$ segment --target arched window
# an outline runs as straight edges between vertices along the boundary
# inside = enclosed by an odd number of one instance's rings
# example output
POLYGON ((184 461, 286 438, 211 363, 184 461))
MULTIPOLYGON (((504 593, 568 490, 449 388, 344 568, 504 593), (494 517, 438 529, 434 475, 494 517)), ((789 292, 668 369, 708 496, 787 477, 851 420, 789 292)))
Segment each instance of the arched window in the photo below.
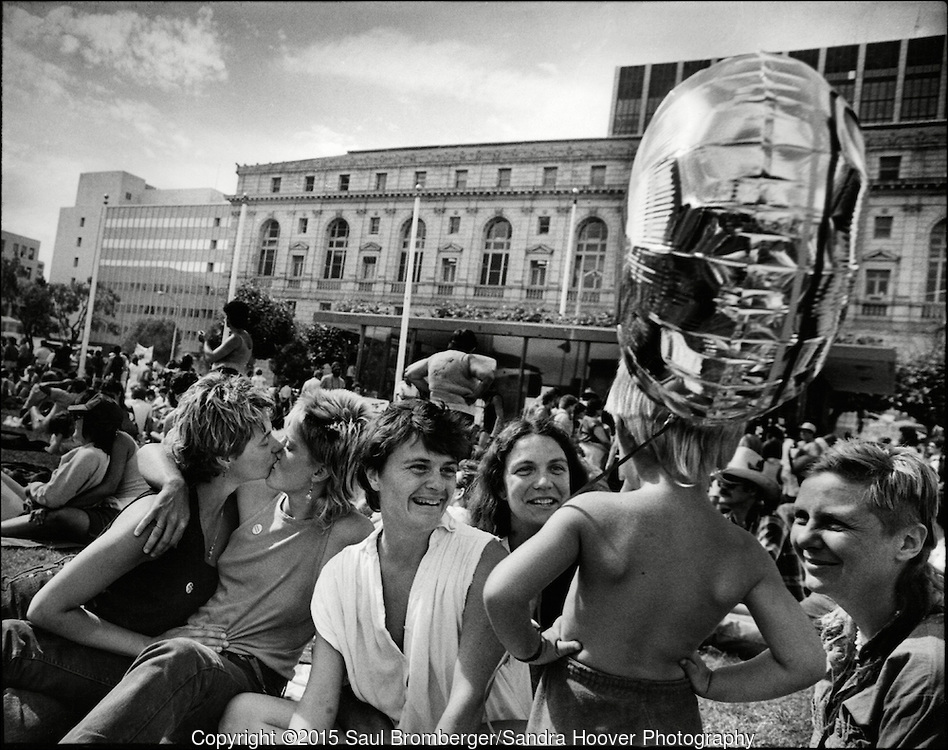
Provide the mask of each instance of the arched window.
MULTIPOLYGON (((413 266, 412 280, 415 284, 419 281, 426 235, 426 227, 424 222, 419 218, 416 232, 415 251, 413 266)), ((406 278, 406 269, 407 263, 412 221, 408 219, 403 226, 401 232, 401 252, 397 278, 397 282, 404 282, 406 278)))
POLYGON ((348 245, 349 231, 348 223, 342 219, 335 219, 328 228, 328 242, 323 275, 323 279, 342 279, 346 253, 348 245))
POLYGON ((487 225, 485 236, 485 241, 480 278, 480 284, 488 286, 506 286, 506 281, 512 232, 511 224, 504 218, 496 218, 487 225))
POLYGON ((590 218, 583 222, 578 229, 577 233, 576 250, 571 284, 572 288, 581 287, 586 290, 596 290, 601 289, 602 285, 606 254, 606 247, 608 231, 605 222, 597 218, 590 218))
POLYGON ((273 276, 275 267, 277 246, 280 230, 279 223, 274 220, 269 220, 263 226, 261 230, 261 240, 257 271, 257 275, 262 276, 273 276))
POLYGON ((937 317, 944 314, 944 308, 946 301, 946 222, 943 218, 934 227, 930 235, 928 273, 926 285, 925 305, 925 317, 937 317))

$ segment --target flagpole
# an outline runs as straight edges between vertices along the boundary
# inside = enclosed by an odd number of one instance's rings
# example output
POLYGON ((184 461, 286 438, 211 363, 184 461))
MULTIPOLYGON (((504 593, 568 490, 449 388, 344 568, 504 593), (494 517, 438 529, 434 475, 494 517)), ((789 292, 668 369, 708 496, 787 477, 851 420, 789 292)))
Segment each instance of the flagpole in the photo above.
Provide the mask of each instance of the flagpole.
POLYGON ((407 351, 407 339, 414 274, 415 245, 416 241, 420 206, 420 197, 421 183, 415 185, 416 193, 414 202, 406 269, 406 274, 398 352, 396 365, 393 394, 394 399, 405 370, 407 351))
POLYGON ((99 269, 102 245, 104 240, 104 227, 109 199, 109 194, 104 194, 103 199, 103 206, 97 230, 97 238, 93 254, 93 261, 92 274, 90 280, 89 294, 78 365, 78 377, 84 377, 88 349, 90 341, 96 294, 97 290, 99 269))
MULTIPOLYGON (((573 251, 573 240, 578 193, 578 188, 572 188, 573 200, 570 215, 566 254, 564 260, 564 271, 559 310, 559 316, 565 316, 566 312, 568 293, 572 273, 573 251)), ((577 289, 577 295, 581 291, 577 289)))

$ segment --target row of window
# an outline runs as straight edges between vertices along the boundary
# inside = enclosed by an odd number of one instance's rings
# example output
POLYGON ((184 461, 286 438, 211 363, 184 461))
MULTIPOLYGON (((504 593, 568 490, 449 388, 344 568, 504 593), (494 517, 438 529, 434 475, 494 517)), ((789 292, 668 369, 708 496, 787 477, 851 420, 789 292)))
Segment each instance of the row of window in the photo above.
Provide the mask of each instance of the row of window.
MULTIPOLYGON (((182 239, 142 239, 108 238, 103 241, 103 248, 110 249, 118 248, 136 250, 183 250, 190 251, 213 250, 227 250, 229 243, 227 239, 196 239, 192 238, 182 239)), ((81 246, 81 236, 77 241, 77 246, 81 246)))
POLYGON ((121 311, 133 314, 140 314, 170 317, 178 319, 182 318, 189 319, 193 318, 204 319, 212 319, 219 313, 214 309, 185 308, 179 309, 172 307, 154 305, 145 303, 141 304, 129 304, 121 304, 118 306, 121 311))
MULTIPOLYGON (((593 186, 605 186, 606 176, 606 165, 594 165, 590 167, 589 184, 593 186)), ((553 188, 557 185, 558 166, 543 167, 541 188, 553 188)), ((493 187, 506 188, 511 187, 512 167, 502 167, 497 169, 497 176, 493 187)), ((462 190, 468 188, 469 169, 455 169, 453 184, 454 189, 462 190)), ((387 188, 388 172, 375 172, 372 190, 383 193, 387 188)), ((350 173, 338 174, 337 190, 341 192, 349 191, 352 177, 350 173)), ((425 187, 429 173, 425 170, 419 170, 414 173, 414 186, 425 187)), ((316 175, 306 175, 303 181, 303 192, 315 192, 316 175)), ((270 193, 280 193, 283 185, 283 177, 271 177, 270 193)))
MULTIPOLYGON (((899 120, 903 122, 935 119, 937 115, 941 83, 941 71, 945 36, 908 39, 899 120)), ((639 122, 644 101, 645 110, 642 128, 647 126, 659 104, 677 83, 677 63, 652 64, 647 84, 644 65, 620 67, 612 131, 613 136, 639 133, 639 122)), ((896 92, 899 80, 900 40, 866 44, 861 88, 859 94, 858 114, 862 123, 895 121, 896 92)), ((787 55, 803 62, 822 73, 828 82, 851 104, 855 105, 859 46, 854 44, 827 48, 821 71, 819 49, 791 51, 787 55)), ((685 80, 698 70, 711 66, 711 59, 683 62, 681 81, 685 80)))
POLYGON ((117 281, 107 283, 114 291, 119 292, 124 290, 160 294, 169 294, 173 295, 184 294, 190 294, 211 295, 217 293, 225 295, 229 288, 225 285, 218 288, 210 285, 187 285, 132 281, 117 281))
MULTIPOLYGON (((36 248, 29 246, 14 242, 12 245, 14 258, 26 258, 29 260, 34 260, 36 256, 36 248)), ((5 252, 5 248, 6 240, 2 240, 0 246, 0 253, 5 252)))
MULTIPOLYGON (((536 233, 540 235, 550 234, 551 217, 547 216, 541 216, 537 218, 536 233)), ((449 216, 448 221, 447 234, 451 235, 460 233, 461 227, 461 216, 449 216)), ((375 216, 369 218, 368 235, 379 235, 381 230, 381 217, 375 216)), ((309 219, 304 217, 298 219, 298 234, 307 234, 309 226, 309 219)), ((423 220, 419 220, 419 225, 423 224, 423 220)))
MULTIPOLYGON (((600 288, 605 261, 608 232, 605 222, 597 218, 589 218, 577 227, 573 286, 580 284, 585 288, 600 288)), ((506 284, 512 237, 512 225, 505 218, 495 218, 485 226, 482 262, 478 283, 482 285, 501 286, 506 284)), ((326 251, 321 278, 328 280, 342 279, 350 236, 349 224, 343 219, 336 219, 328 226, 326 251)), ((257 265, 257 276, 273 276, 275 272, 280 228, 279 222, 270 219, 262 228, 260 248, 257 265)), ((420 279, 426 236, 426 226, 420 219, 416 230, 415 255, 412 276, 413 282, 420 279)), ((397 277, 398 282, 406 281, 411 224, 409 220, 403 226, 401 232, 401 252, 397 277)), ((375 281, 378 267, 378 254, 363 254, 358 275, 360 281, 375 281)), ((547 259, 538 259, 530 261, 529 286, 542 286, 546 284, 547 259)), ((437 276, 439 283, 454 283, 456 279, 457 258, 441 258, 437 276)), ((290 276, 296 279, 304 275, 305 255, 295 254, 290 259, 290 276)))
MULTIPOLYGON (((134 215, 111 214, 105 223, 106 227, 121 228, 180 228, 225 227, 229 226, 229 217, 213 217, 203 216, 199 217, 175 216, 145 217, 140 214, 141 209, 136 209, 134 215)), ((84 226, 85 218, 80 217, 80 226, 84 226)))

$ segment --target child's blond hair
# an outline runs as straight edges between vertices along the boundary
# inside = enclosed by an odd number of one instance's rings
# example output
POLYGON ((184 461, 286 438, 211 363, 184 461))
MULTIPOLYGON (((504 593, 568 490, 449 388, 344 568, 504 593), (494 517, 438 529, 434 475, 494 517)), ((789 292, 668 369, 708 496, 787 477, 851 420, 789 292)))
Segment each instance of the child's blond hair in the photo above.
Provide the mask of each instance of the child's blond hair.
MULTIPOLYGON (((725 466, 733 455, 739 441, 745 430, 743 421, 724 425, 697 425, 681 417, 675 417, 667 430, 642 449, 651 453, 654 459, 674 480, 684 484, 701 484, 707 482, 712 473, 725 466)), ((609 393, 605 409, 615 418, 618 435, 635 446, 641 445, 659 431, 672 414, 667 408, 648 397, 629 373, 624 361, 620 360, 618 371, 609 393)))

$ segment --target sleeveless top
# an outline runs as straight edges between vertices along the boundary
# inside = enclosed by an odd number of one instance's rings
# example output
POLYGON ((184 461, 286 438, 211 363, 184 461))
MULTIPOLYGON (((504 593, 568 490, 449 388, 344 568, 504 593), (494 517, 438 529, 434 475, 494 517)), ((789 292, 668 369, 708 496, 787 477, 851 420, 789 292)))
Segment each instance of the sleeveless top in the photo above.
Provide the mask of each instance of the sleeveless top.
POLYGON ((234 370, 239 374, 245 374, 248 365, 252 357, 252 346, 253 342, 251 334, 242 329, 232 329, 230 334, 238 340, 238 347, 229 353, 222 359, 211 364, 211 370, 226 369, 234 370))
MULTIPOLYGON (((190 520, 178 545, 157 558, 146 560, 119 578, 85 605, 89 611, 118 626, 148 636, 158 635, 171 628, 184 625, 190 615, 212 596, 218 585, 218 569, 205 562, 205 541, 201 524, 196 487, 190 487, 190 520)), ((236 513, 236 496, 232 494, 225 502, 220 513, 236 513)))

